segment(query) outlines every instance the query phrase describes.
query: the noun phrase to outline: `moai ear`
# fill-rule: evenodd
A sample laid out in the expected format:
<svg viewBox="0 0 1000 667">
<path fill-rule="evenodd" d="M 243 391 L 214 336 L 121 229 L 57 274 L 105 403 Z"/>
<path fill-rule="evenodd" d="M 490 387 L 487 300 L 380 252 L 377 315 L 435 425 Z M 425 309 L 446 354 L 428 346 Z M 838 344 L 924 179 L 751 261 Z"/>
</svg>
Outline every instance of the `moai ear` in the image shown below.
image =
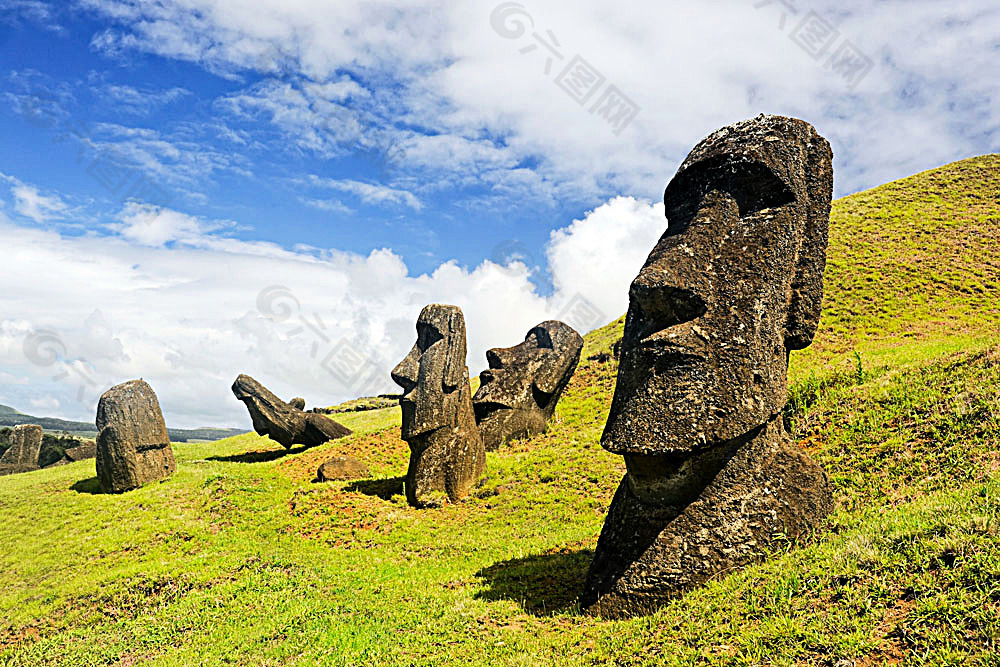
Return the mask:
<svg viewBox="0 0 1000 667">
<path fill-rule="evenodd" d="M 785 346 L 787 350 L 803 349 L 811 343 L 820 319 L 823 293 L 823 276 L 825 265 L 833 185 L 832 151 L 829 142 L 813 130 L 806 162 L 806 191 L 808 195 L 806 218 L 799 245 L 795 276 L 792 281 L 788 317 L 786 325 Z"/>
<path fill-rule="evenodd" d="M 449 313 L 447 322 L 448 330 L 446 334 L 448 347 L 446 353 L 443 383 L 445 390 L 452 390 L 466 379 L 466 358 L 467 348 L 464 316 L 460 308 L 454 307 Z"/>
</svg>

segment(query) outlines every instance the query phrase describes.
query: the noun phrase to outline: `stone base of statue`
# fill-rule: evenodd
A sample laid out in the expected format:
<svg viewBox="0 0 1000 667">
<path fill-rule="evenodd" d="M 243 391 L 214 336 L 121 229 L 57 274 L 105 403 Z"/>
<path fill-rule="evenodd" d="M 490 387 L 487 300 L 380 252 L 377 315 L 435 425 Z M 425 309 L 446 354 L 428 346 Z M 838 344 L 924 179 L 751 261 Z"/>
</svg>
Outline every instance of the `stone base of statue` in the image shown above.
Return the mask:
<svg viewBox="0 0 1000 667">
<path fill-rule="evenodd" d="M 695 456 L 683 459 L 655 456 L 625 456 L 629 472 L 622 480 L 611 504 L 580 603 L 588 614 L 617 618 L 647 614 L 698 585 L 763 558 L 778 540 L 793 539 L 808 535 L 833 509 L 832 489 L 822 468 L 786 436 L 779 416 L 744 437 L 706 449 Z"/>
<path fill-rule="evenodd" d="M 471 392 L 467 378 L 459 387 L 457 399 L 447 404 L 456 409 L 458 414 L 447 420 L 455 426 L 447 425 L 409 439 L 411 454 L 405 482 L 405 490 L 408 502 L 415 507 L 425 507 L 439 505 L 446 501 L 457 502 L 468 495 L 476 481 L 485 471 L 486 451 L 477 428 L 470 400 Z"/>
</svg>

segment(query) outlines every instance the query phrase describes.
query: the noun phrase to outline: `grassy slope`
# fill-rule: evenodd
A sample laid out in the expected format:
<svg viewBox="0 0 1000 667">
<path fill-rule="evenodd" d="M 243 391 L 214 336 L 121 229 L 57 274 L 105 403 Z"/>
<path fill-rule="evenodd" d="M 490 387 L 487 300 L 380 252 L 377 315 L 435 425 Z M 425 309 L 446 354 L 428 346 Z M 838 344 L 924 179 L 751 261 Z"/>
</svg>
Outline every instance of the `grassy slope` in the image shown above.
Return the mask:
<svg viewBox="0 0 1000 667">
<path fill-rule="evenodd" d="M 0 664 L 233 663 L 251 664 L 630 663 L 835 663 L 994 664 L 1000 624 L 1000 351 L 995 347 L 998 322 L 1000 156 L 967 161 L 836 202 L 824 320 L 814 348 L 795 356 L 788 419 L 798 440 L 823 463 L 837 486 L 838 509 L 822 537 L 696 591 L 647 618 L 612 623 L 581 616 L 574 607 L 608 503 L 622 471 L 621 461 L 598 446 L 616 371 L 614 361 L 583 361 L 548 433 L 489 455 L 487 478 L 466 503 L 417 512 L 400 495 L 408 448 L 398 437 L 397 409 L 338 415 L 356 434 L 314 450 L 284 452 L 252 434 L 213 443 L 174 445 L 180 465 L 174 478 L 121 496 L 97 496 L 91 461 L 0 479 Z M 339 452 L 358 456 L 372 467 L 371 479 L 322 485 L 310 483 L 319 462 Z M 620 334 L 621 320 L 588 335 L 585 357 L 607 350 Z"/>
</svg>

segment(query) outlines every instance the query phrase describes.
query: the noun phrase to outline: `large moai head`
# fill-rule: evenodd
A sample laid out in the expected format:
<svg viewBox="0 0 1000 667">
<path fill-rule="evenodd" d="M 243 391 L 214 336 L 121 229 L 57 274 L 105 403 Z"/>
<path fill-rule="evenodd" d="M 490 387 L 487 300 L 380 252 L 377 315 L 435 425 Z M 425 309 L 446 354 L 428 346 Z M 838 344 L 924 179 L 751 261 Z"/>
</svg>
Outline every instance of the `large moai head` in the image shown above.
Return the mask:
<svg viewBox="0 0 1000 667">
<path fill-rule="evenodd" d="M 584 340 L 572 327 L 560 321 L 550 320 L 538 324 L 529 331 L 521 344 L 507 348 L 491 348 L 486 354 L 489 368 L 480 374 L 481 385 L 472 400 L 477 422 L 487 450 L 495 450 L 507 439 L 524 437 L 544 431 L 565 388 L 577 367 Z"/>
<path fill-rule="evenodd" d="M 832 489 L 822 468 L 786 436 L 779 414 L 785 403 L 789 352 L 810 344 L 819 320 L 832 188 L 831 146 L 807 122 L 783 117 L 762 116 L 718 130 L 696 146 L 667 186 L 664 198 L 669 225 L 631 286 L 616 389 L 601 445 L 624 456 L 627 471 L 611 503 L 580 603 L 590 613 L 614 617 L 646 613 L 699 584 L 765 556 L 778 533 L 795 537 L 814 530 L 833 507 Z"/>
<path fill-rule="evenodd" d="M 809 345 L 819 321 L 833 175 L 831 147 L 807 122 L 778 116 L 762 116 L 718 130 L 695 147 L 666 188 L 664 198 L 668 227 L 631 285 L 617 385 L 602 444 L 614 453 L 636 456 L 685 455 L 743 435 L 781 410 L 785 402 L 788 352 Z"/>
<path fill-rule="evenodd" d="M 464 317 L 460 307 L 431 303 L 423 308 L 416 324 L 417 340 L 408 354 L 391 372 L 391 377 L 404 391 L 400 401 L 402 412 L 402 438 L 409 440 L 446 426 L 455 426 L 458 420 L 460 387 L 469 383 L 466 365 L 466 334 Z"/>
</svg>

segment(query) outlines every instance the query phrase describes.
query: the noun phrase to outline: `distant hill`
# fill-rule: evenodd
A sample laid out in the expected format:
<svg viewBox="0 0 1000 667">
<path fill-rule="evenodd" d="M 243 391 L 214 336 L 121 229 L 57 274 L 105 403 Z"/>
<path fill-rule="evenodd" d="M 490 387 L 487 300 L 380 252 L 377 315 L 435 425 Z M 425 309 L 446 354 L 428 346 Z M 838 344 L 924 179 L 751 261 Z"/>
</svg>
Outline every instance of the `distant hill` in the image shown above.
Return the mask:
<svg viewBox="0 0 1000 667">
<path fill-rule="evenodd" d="M 46 431 L 59 431 L 83 438 L 93 438 L 97 436 L 96 425 L 91 423 L 64 420 L 56 418 L 40 417 L 25 414 L 9 406 L 0 405 L 0 426 L 14 426 L 28 423 L 40 425 Z M 207 441 L 214 441 L 244 433 L 241 429 L 204 427 L 195 429 L 179 429 L 167 428 L 171 442 L 185 442 L 198 440 Z"/>
</svg>

